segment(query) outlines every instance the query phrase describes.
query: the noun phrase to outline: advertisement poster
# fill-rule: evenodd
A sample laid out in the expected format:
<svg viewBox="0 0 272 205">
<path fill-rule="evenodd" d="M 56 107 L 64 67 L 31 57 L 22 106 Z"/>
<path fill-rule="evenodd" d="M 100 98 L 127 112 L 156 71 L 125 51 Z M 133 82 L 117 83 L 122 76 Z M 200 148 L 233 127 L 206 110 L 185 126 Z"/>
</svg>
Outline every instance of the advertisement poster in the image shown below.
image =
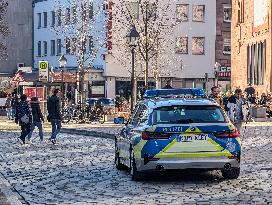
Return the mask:
<svg viewBox="0 0 272 205">
<path fill-rule="evenodd" d="M 42 87 L 25 87 L 24 90 L 24 94 L 26 94 L 28 98 L 29 101 L 32 98 L 30 97 L 35 97 L 36 95 L 36 90 L 37 92 L 37 96 L 41 102 L 43 99 L 44 88 Z"/>
<path fill-rule="evenodd" d="M 253 31 L 254 33 L 262 31 L 267 30 L 269 29 L 268 14 L 268 0 L 253 0 L 254 4 L 253 6 L 254 12 L 253 27 Z"/>
</svg>

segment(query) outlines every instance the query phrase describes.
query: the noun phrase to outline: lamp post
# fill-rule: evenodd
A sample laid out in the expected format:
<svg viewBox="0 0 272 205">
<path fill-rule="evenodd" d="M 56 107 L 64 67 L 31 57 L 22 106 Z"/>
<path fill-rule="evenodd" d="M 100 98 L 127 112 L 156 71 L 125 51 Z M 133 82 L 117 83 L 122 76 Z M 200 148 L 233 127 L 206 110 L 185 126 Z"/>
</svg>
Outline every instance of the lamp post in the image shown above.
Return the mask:
<svg viewBox="0 0 272 205">
<path fill-rule="evenodd" d="M 219 69 L 221 66 L 221 64 L 217 62 L 216 62 L 214 66 L 214 70 L 215 78 L 214 86 L 218 86 L 218 73 Z"/>
<path fill-rule="evenodd" d="M 59 59 L 59 63 L 61 71 L 61 88 L 62 98 L 62 102 L 61 100 L 62 104 L 61 107 L 62 113 L 63 115 L 64 107 L 64 73 L 65 65 L 67 64 L 67 60 L 63 54 Z"/>
<path fill-rule="evenodd" d="M 131 81 L 131 113 L 133 110 L 134 106 L 136 103 L 136 94 L 137 96 L 136 87 L 135 70 L 135 50 L 137 46 L 139 35 L 139 34 L 136 29 L 133 25 L 130 31 L 127 35 L 126 37 L 129 44 L 130 49 L 131 49 L 132 60 L 132 64 Z"/>
</svg>

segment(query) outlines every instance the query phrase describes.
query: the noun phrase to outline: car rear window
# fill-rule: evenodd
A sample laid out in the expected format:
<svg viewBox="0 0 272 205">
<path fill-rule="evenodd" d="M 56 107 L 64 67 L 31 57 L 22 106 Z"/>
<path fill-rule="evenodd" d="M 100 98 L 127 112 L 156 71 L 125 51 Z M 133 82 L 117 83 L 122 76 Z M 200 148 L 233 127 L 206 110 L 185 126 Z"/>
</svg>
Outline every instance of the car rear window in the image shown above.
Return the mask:
<svg viewBox="0 0 272 205">
<path fill-rule="evenodd" d="M 214 106 L 168 106 L 166 107 L 161 107 L 154 110 L 152 114 L 152 120 L 153 124 L 177 124 L 198 123 L 222 123 L 226 122 L 226 119 L 220 107 Z"/>
</svg>

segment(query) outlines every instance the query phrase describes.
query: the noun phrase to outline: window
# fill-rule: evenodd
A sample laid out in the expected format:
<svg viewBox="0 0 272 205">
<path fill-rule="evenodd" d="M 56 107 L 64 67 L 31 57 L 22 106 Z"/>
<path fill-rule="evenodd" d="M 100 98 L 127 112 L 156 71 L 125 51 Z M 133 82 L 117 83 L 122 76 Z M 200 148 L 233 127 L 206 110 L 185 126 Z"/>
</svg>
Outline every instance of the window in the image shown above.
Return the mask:
<svg viewBox="0 0 272 205">
<path fill-rule="evenodd" d="M 62 47 L 61 43 L 61 39 L 57 39 L 57 54 L 58 56 L 61 55 L 61 45 Z"/>
<path fill-rule="evenodd" d="M 78 7 L 74 6 L 72 8 L 72 23 L 75 24 L 76 24 L 77 20 L 77 8 Z"/>
<path fill-rule="evenodd" d="M 55 56 L 56 52 L 55 54 L 55 40 L 51 40 L 51 56 Z"/>
<path fill-rule="evenodd" d="M 89 9 L 89 18 L 92 19 L 93 19 L 93 2 L 90 2 Z"/>
<path fill-rule="evenodd" d="M 244 23 L 244 0 L 238 0 L 238 23 Z"/>
<path fill-rule="evenodd" d="M 71 54 L 76 54 L 77 43 L 77 39 L 76 38 L 72 38 L 71 52 Z"/>
<path fill-rule="evenodd" d="M 57 12 L 57 25 L 60 26 L 61 24 L 61 16 L 62 18 L 61 14 L 61 10 L 60 8 Z"/>
<path fill-rule="evenodd" d="M 188 54 L 188 37 L 180 37 L 176 38 L 176 53 L 183 54 Z"/>
<path fill-rule="evenodd" d="M 40 57 L 41 57 L 41 41 L 38 41 L 38 45 L 37 43 L 38 50 L 37 48 L 38 52 L 37 56 Z"/>
<path fill-rule="evenodd" d="M 43 56 L 47 56 L 47 41 L 43 41 L 43 47 L 44 49 Z"/>
<path fill-rule="evenodd" d="M 231 6 L 229 5 L 223 5 L 224 18 L 224 22 L 231 22 L 232 10 Z"/>
<path fill-rule="evenodd" d="M 126 3 L 128 11 L 130 16 L 135 19 L 139 19 L 139 3 L 137 2 L 128 2 Z"/>
<path fill-rule="evenodd" d="M 178 4 L 176 7 L 176 21 L 179 22 L 185 22 L 189 20 L 188 18 L 189 10 L 189 5 L 187 4 Z"/>
<path fill-rule="evenodd" d="M 48 27 L 47 26 L 47 12 L 43 12 L 44 22 L 44 28 Z"/>
<path fill-rule="evenodd" d="M 89 38 L 89 51 L 91 54 L 95 51 L 93 51 L 94 45 L 93 38 L 91 35 Z"/>
<path fill-rule="evenodd" d="M 66 8 L 65 15 L 65 22 L 66 26 L 68 24 L 70 24 L 70 8 Z"/>
<path fill-rule="evenodd" d="M 221 109 L 216 106 L 201 106 L 197 105 L 199 106 L 174 106 L 160 107 L 154 110 L 152 114 L 152 124 L 179 124 L 200 123 L 224 123 L 227 121 L 226 120 L 223 113 Z"/>
<path fill-rule="evenodd" d="M 257 43 L 250 45 L 248 45 L 247 50 L 247 74 L 248 84 L 255 85 L 262 85 L 264 84 L 264 80 L 266 64 L 266 41 L 258 43 Z"/>
<path fill-rule="evenodd" d="M 204 55 L 204 50 L 205 38 L 203 37 L 193 37 L 192 40 L 192 54 L 195 55 Z"/>
<path fill-rule="evenodd" d="M 51 11 L 51 27 L 54 27 L 55 25 L 55 11 Z"/>
<path fill-rule="evenodd" d="M 66 41 L 65 47 L 66 45 L 66 54 L 70 54 L 71 52 L 71 43 L 69 38 L 66 38 L 65 42 Z"/>
<path fill-rule="evenodd" d="M 193 5 L 193 9 L 192 13 L 193 17 L 192 15 L 192 20 L 196 22 L 204 22 L 205 20 L 205 5 Z"/>
<path fill-rule="evenodd" d="M 232 54 L 231 53 L 231 40 L 229 39 L 224 39 L 223 50 L 223 54 L 228 55 Z"/>
<path fill-rule="evenodd" d="M 41 28 L 41 13 L 39 13 L 37 14 L 38 18 L 38 24 L 37 28 Z"/>
</svg>

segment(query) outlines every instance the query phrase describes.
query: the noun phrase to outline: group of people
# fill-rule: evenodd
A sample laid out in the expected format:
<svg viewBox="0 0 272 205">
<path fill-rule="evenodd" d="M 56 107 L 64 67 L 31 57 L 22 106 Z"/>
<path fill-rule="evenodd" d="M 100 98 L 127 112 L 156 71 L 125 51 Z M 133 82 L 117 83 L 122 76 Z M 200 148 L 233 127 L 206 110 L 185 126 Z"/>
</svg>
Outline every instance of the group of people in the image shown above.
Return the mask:
<svg viewBox="0 0 272 205">
<path fill-rule="evenodd" d="M 27 97 L 24 93 L 17 102 L 15 106 L 14 115 L 15 123 L 19 124 L 21 128 L 21 135 L 17 139 L 21 144 L 32 143 L 31 139 L 33 131 L 36 127 L 39 129 L 39 133 L 40 141 L 44 143 L 43 124 L 45 121 L 43 114 L 42 114 L 38 98 L 36 97 L 32 97 L 30 102 L 27 101 Z M 61 128 L 61 120 L 60 101 L 59 97 L 60 93 L 59 89 L 55 89 L 52 96 L 49 97 L 47 101 L 47 109 L 48 113 L 47 120 L 51 122 L 52 130 L 50 141 L 54 144 L 56 143 L 56 138 Z"/>
</svg>

